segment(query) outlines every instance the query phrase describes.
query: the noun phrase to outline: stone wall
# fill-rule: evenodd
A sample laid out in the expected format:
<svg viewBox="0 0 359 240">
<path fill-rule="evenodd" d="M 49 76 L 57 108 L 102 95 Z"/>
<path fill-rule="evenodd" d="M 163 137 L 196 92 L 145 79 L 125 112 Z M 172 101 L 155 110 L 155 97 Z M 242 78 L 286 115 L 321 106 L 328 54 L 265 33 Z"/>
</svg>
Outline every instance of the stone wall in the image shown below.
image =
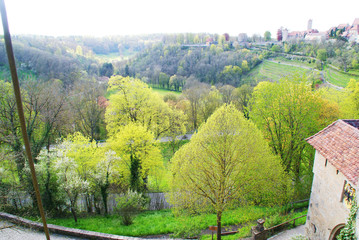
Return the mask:
<svg viewBox="0 0 359 240">
<path fill-rule="evenodd" d="M 328 161 L 316 151 L 313 171 L 314 175 L 311 195 L 309 205 L 306 226 L 306 233 L 310 240 L 325 240 L 330 239 L 331 235 L 341 224 L 345 224 L 349 211 L 342 200 L 344 184 L 347 180 L 343 174 L 339 171 Z"/>
</svg>

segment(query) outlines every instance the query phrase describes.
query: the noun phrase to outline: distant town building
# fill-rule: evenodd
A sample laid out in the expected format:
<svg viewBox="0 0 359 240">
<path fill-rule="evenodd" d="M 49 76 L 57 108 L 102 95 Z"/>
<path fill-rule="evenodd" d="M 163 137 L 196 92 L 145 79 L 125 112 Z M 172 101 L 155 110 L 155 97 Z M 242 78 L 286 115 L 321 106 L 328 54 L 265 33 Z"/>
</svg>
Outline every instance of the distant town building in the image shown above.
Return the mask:
<svg viewBox="0 0 359 240">
<path fill-rule="evenodd" d="M 287 41 L 288 39 L 288 29 L 283 29 L 282 32 L 282 41 Z"/>
<path fill-rule="evenodd" d="M 307 33 L 305 36 L 304 40 L 306 41 L 310 41 L 323 42 L 329 39 L 327 32 L 320 32 L 316 33 L 312 32 L 314 33 Z"/>
<path fill-rule="evenodd" d="M 338 120 L 314 135 L 308 138 L 306 141 L 316 149 L 313 171 L 314 175 L 313 182 L 305 228 L 307 237 L 312 240 L 334 240 L 344 226 L 348 217 L 352 203 L 355 201 L 355 195 L 358 190 L 359 170 L 359 120 Z M 355 228 L 357 236 L 359 232 L 359 222 L 357 219 Z"/>
<path fill-rule="evenodd" d="M 307 31 L 310 31 L 312 28 L 312 19 L 310 19 L 308 20 Z"/>
</svg>

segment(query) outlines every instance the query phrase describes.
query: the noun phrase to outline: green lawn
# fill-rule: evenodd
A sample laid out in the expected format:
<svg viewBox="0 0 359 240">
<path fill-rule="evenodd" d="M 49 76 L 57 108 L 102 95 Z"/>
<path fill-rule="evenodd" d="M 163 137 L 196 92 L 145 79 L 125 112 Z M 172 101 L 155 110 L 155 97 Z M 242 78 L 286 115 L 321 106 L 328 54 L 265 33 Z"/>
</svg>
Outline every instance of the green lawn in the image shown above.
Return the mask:
<svg viewBox="0 0 359 240">
<path fill-rule="evenodd" d="M 357 77 L 346 74 L 327 67 L 324 71 L 325 77 L 326 80 L 331 83 L 337 86 L 344 87 L 346 87 L 350 80 L 350 79 L 354 79 L 358 80 L 359 78 L 359 76 Z"/>
<path fill-rule="evenodd" d="M 124 51 L 121 55 L 119 52 L 107 54 L 96 54 L 95 53 L 94 58 L 103 62 L 110 62 L 115 60 L 116 61 L 120 61 L 128 59 L 136 55 L 139 52 L 128 51 Z"/>
<path fill-rule="evenodd" d="M 112 215 L 107 217 L 101 216 L 97 216 L 79 217 L 77 224 L 72 218 L 56 218 L 48 219 L 48 223 L 74 228 L 126 236 L 140 236 L 166 234 L 174 234 L 174 237 L 195 236 L 212 225 L 216 225 L 216 214 L 186 215 L 175 217 L 170 210 L 163 210 L 159 211 L 147 211 L 140 214 L 134 219 L 134 223 L 129 226 L 122 226 L 118 215 Z M 284 209 L 280 207 L 268 207 L 248 206 L 226 211 L 222 217 L 222 223 L 225 230 L 226 226 L 239 225 L 242 227 L 239 233 L 224 239 L 232 239 L 242 237 L 250 236 L 250 227 L 255 225 L 255 221 L 260 218 L 266 219 L 266 227 L 270 227 L 302 215 L 306 215 L 307 210 L 296 212 L 291 212 L 286 215 L 282 215 Z M 297 225 L 306 223 L 304 218 L 297 222 Z M 211 235 L 203 235 L 202 239 L 208 239 Z"/>
<path fill-rule="evenodd" d="M 176 96 L 180 96 L 182 93 L 180 92 L 168 90 L 167 89 L 155 88 L 152 87 L 152 89 L 153 91 L 158 93 L 162 96 L 164 96 L 170 93 L 172 93 L 176 95 Z"/>
<path fill-rule="evenodd" d="M 277 81 L 286 76 L 293 74 L 311 74 L 312 71 L 304 69 L 299 67 L 295 67 L 281 64 L 272 62 L 264 61 L 253 69 L 243 77 L 242 81 L 245 83 L 257 82 L 257 83 L 261 81 Z"/>
</svg>

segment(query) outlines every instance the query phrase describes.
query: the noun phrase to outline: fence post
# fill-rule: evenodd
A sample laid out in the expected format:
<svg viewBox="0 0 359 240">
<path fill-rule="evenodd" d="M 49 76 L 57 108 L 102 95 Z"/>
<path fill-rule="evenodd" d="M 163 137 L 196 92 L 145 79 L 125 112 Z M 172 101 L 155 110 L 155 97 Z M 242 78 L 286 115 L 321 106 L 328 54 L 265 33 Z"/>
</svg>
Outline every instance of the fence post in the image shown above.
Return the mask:
<svg viewBox="0 0 359 240">
<path fill-rule="evenodd" d="M 267 238 L 267 231 L 264 227 L 265 220 L 261 219 L 258 219 L 257 222 L 257 226 L 253 227 L 252 227 L 251 231 L 252 235 L 252 239 L 255 240 L 266 240 Z"/>
</svg>

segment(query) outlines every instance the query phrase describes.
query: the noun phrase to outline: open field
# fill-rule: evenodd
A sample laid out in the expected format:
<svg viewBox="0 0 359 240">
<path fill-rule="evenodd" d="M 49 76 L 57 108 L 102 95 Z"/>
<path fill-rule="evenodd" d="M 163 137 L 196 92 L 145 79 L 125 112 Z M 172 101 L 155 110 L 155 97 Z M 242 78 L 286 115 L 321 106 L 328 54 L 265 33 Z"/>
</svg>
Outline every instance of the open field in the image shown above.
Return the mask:
<svg viewBox="0 0 359 240">
<path fill-rule="evenodd" d="M 182 94 L 181 92 L 173 91 L 165 89 L 156 88 L 152 88 L 153 91 L 158 93 L 162 96 L 164 96 L 168 94 L 168 93 L 172 93 L 176 95 L 176 96 L 180 96 Z"/>
<path fill-rule="evenodd" d="M 114 53 L 106 54 L 96 54 L 95 53 L 94 58 L 102 62 L 106 62 L 119 61 L 126 60 L 136 55 L 137 53 L 138 52 L 126 51 L 122 53 L 122 54 L 118 52 Z"/>
<path fill-rule="evenodd" d="M 244 83 L 248 83 L 255 82 L 257 83 L 261 81 L 277 81 L 286 76 L 294 74 L 308 74 L 312 72 L 313 71 L 305 69 L 298 67 L 290 66 L 282 64 L 272 62 L 264 61 L 253 69 L 246 75 L 244 76 L 242 80 Z"/>
<path fill-rule="evenodd" d="M 357 77 L 346 74 L 327 67 L 326 69 L 325 67 L 324 73 L 325 79 L 329 82 L 337 86 L 344 87 L 346 87 L 350 80 L 350 79 L 354 79 L 358 80 L 359 78 L 359 76 Z"/>
</svg>

